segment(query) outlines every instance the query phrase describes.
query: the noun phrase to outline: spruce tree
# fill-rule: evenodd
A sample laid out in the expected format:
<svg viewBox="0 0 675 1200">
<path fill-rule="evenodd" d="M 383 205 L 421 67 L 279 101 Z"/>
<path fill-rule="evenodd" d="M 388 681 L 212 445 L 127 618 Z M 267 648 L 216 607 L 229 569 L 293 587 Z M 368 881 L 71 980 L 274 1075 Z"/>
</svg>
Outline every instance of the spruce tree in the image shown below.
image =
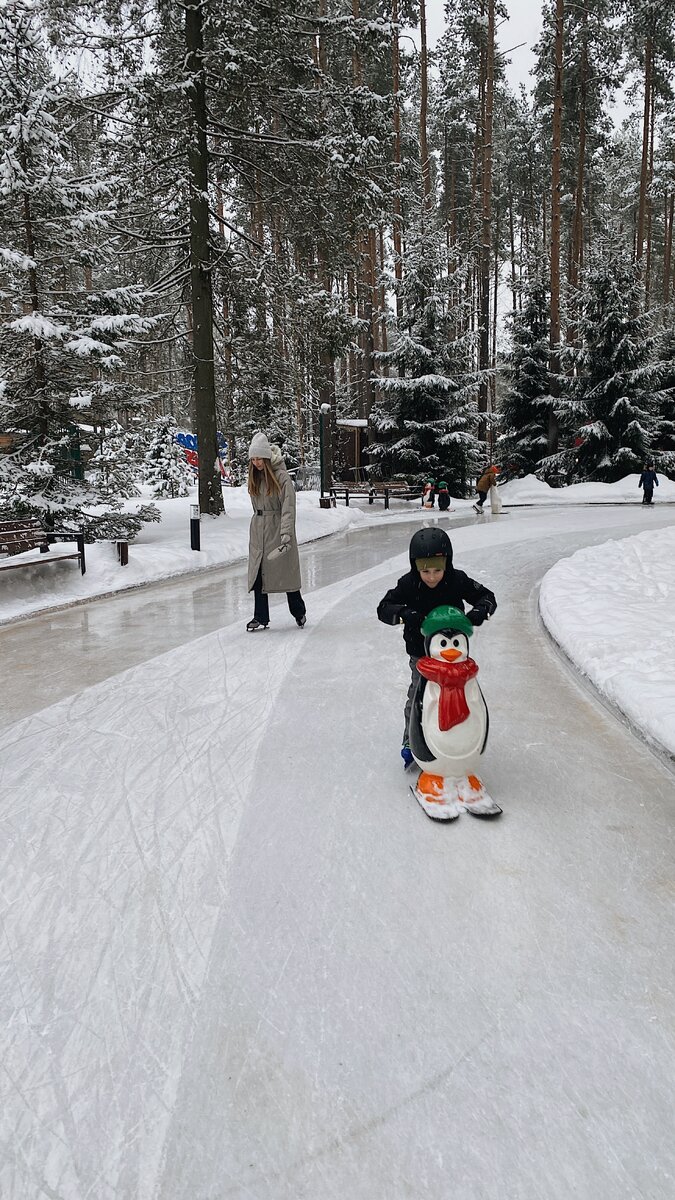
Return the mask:
<svg viewBox="0 0 675 1200">
<path fill-rule="evenodd" d="M 580 327 L 582 347 L 574 356 L 577 375 L 569 384 L 572 397 L 580 407 L 582 418 L 576 430 L 577 473 L 586 479 L 611 482 L 640 470 L 651 450 L 657 431 L 656 415 L 660 396 L 661 369 L 654 361 L 654 339 L 649 333 L 650 318 L 640 311 L 641 288 L 634 268 L 617 259 L 609 259 L 590 272 L 585 284 Z"/>
<path fill-rule="evenodd" d="M 392 334 L 392 349 L 377 358 L 398 373 L 377 379 L 379 394 L 370 417 L 376 436 L 368 451 L 378 473 L 385 478 L 405 478 L 421 487 L 426 478 L 444 478 L 454 494 L 464 494 L 468 477 L 475 472 L 484 453 L 476 435 L 478 420 L 478 374 L 470 369 L 470 358 L 475 349 L 475 339 L 469 336 L 452 338 L 452 330 L 458 323 L 456 313 L 448 312 L 447 295 L 457 281 L 442 277 L 438 260 L 439 250 L 437 235 L 419 233 L 416 249 L 410 255 L 404 285 L 404 307 L 408 327 L 398 327 Z"/>
<path fill-rule="evenodd" d="M 500 407 L 501 435 L 499 441 L 499 454 L 505 469 L 519 473 L 534 473 L 540 460 L 546 456 L 550 409 L 553 402 L 549 364 L 550 331 L 549 323 L 548 290 L 541 275 L 535 275 L 532 280 L 528 280 L 522 290 L 522 309 L 513 313 L 510 320 L 512 347 L 506 368 L 508 386 Z"/>
<path fill-rule="evenodd" d="M 176 441 L 177 423 L 172 415 L 163 415 L 156 420 L 148 449 L 145 458 L 144 480 L 153 490 L 154 498 L 172 498 L 188 496 L 192 477 L 183 451 Z"/>
<path fill-rule="evenodd" d="M 107 497 L 132 498 L 141 495 L 138 485 L 140 473 L 140 465 L 135 454 L 137 435 L 129 433 L 117 422 L 113 422 L 101 438 L 99 446 L 91 460 L 89 477 L 94 483 L 100 493 Z"/>
<path fill-rule="evenodd" d="M 82 110 L 78 79 L 66 68 L 55 72 L 37 8 L 24 0 L 0 9 L 0 140 L 4 149 L 0 165 L 0 214 L 4 312 L 0 328 L 0 411 L 3 429 L 14 436 L 14 450 L 0 461 L 0 507 L 39 514 L 49 509 L 54 522 L 84 525 L 89 536 L 95 536 L 102 515 L 88 511 L 107 499 L 86 476 L 82 432 L 142 406 L 148 400 L 145 392 L 123 377 L 131 339 L 142 340 L 155 321 L 139 311 L 140 289 L 120 285 L 114 256 L 118 243 L 108 232 L 114 185 L 101 176 L 91 121 Z M 104 524 L 131 535 L 141 524 L 143 511 L 134 517 L 118 513 Z"/>
</svg>

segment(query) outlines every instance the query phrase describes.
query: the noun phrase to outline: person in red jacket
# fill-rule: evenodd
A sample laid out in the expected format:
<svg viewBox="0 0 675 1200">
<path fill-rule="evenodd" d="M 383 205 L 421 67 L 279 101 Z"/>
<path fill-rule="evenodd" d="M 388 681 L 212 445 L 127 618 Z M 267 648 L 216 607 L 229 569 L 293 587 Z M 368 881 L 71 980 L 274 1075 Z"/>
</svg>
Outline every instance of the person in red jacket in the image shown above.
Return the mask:
<svg viewBox="0 0 675 1200">
<path fill-rule="evenodd" d="M 416 662 L 425 652 L 421 626 L 424 619 L 432 610 L 442 605 L 452 606 L 463 612 L 466 603 L 471 607 L 467 615 L 473 626 L 479 626 L 495 612 L 497 605 L 494 593 L 453 566 L 453 553 L 451 541 L 444 529 L 435 526 L 418 530 L 412 537 L 409 548 L 410 568 L 384 596 L 377 608 L 378 619 L 388 625 L 403 624 L 405 648 L 409 656 L 411 679 L 404 711 L 405 726 L 401 756 L 406 767 L 412 763 L 413 757 L 408 745 L 408 726 L 413 693 L 417 681 Z"/>
</svg>

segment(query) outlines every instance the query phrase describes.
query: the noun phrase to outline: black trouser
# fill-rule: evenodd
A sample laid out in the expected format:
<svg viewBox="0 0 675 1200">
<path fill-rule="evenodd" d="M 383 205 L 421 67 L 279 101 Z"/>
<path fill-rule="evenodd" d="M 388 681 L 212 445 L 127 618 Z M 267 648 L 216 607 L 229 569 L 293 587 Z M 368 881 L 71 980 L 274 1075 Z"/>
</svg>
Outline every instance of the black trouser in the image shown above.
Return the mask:
<svg viewBox="0 0 675 1200">
<path fill-rule="evenodd" d="M 482 507 L 487 497 L 488 493 L 482 492 L 477 492 L 478 497 L 477 502 L 478 507 Z"/>
<path fill-rule="evenodd" d="M 643 503 L 647 504 L 651 504 L 653 500 L 653 488 L 644 487 Z"/>
<path fill-rule="evenodd" d="M 268 595 L 262 591 L 262 566 L 260 566 L 254 585 L 254 618 L 263 624 L 269 624 L 269 606 Z M 289 609 L 296 620 L 305 615 L 306 609 L 300 590 L 286 593 Z"/>
<path fill-rule="evenodd" d="M 420 656 L 409 656 L 409 662 L 411 670 L 411 680 L 408 691 L 404 711 L 404 730 L 403 745 L 409 746 L 409 724 L 412 707 L 412 702 L 414 691 L 419 679 L 419 674 L 415 668 Z"/>
</svg>

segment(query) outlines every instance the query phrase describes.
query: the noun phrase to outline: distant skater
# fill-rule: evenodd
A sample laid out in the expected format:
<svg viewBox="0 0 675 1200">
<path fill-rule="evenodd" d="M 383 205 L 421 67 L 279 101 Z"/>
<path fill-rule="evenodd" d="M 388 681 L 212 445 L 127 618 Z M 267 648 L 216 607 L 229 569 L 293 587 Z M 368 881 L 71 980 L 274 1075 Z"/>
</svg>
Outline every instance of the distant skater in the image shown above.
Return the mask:
<svg viewBox="0 0 675 1200">
<path fill-rule="evenodd" d="M 300 629 L 306 624 L 306 609 L 301 593 L 301 578 L 298 547 L 295 528 L 296 502 L 294 486 L 278 447 L 271 445 L 265 433 L 254 434 L 248 453 L 249 461 L 248 489 L 253 509 L 249 535 L 248 590 L 254 592 L 254 615 L 245 628 L 251 632 L 267 628 L 269 624 L 269 593 L 286 592 L 289 609 Z"/>
<path fill-rule="evenodd" d="M 478 494 L 477 500 L 474 504 L 475 511 L 480 512 L 483 510 L 483 506 L 492 488 L 496 487 L 496 479 L 499 469 L 497 466 L 491 465 L 483 474 L 479 479 L 476 486 L 476 490 Z"/>
<path fill-rule="evenodd" d="M 639 480 L 639 488 L 643 488 L 643 496 L 642 503 L 649 505 L 653 503 L 653 497 L 654 485 L 659 486 L 659 481 L 655 471 L 653 462 L 648 462 L 645 466 Z"/>
</svg>

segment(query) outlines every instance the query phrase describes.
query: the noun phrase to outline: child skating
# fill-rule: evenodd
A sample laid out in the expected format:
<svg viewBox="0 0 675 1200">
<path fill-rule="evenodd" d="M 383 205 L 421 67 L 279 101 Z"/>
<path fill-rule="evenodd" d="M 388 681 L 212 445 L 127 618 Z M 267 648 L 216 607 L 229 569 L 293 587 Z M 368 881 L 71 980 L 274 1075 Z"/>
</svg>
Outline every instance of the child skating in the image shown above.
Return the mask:
<svg viewBox="0 0 675 1200">
<path fill-rule="evenodd" d="M 468 660 L 468 629 L 483 624 L 497 609 L 496 599 L 491 591 L 452 566 L 452 545 L 446 532 L 438 527 L 419 530 L 414 534 L 409 547 L 410 569 L 384 597 L 378 606 L 378 617 L 383 623 L 393 625 L 403 624 L 405 645 L 411 668 L 411 680 L 404 711 L 405 726 L 401 755 L 406 766 L 440 761 L 417 738 L 417 749 L 410 744 L 411 711 L 415 695 L 419 704 L 414 718 L 416 730 L 422 728 L 425 683 L 418 667 L 419 660 L 440 655 L 443 664 Z M 425 664 L 432 673 L 423 677 L 431 681 L 426 704 L 428 718 L 432 701 L 442 708 L 444 723 L 447 715 L 448 694 L 441 702 L 441 694 L 448 686 L 466 693 L 466 685 L 476 672 L 475 665 L 454 673 L 456 680 L 449 681 L 450 671 L 440 671 L 446 678 L 440 683 L 431 677 L 439 671 Z M 460 802 L 451 803 L 440 796 L 438 783 L 429 783 L 430 792 L 424 803 L 422 794 L 416 794 L 428 814 L 438 819 L 451 819 L 461 811 Z M 461 655 L 455 653 L 461 647 L 449 644 L 455 633 L 449 634 L 450 625 L 458 623 L 462 640 Z M 468 802 L 481 799 L 483 794 L 477 787 L 467 798 Z M 428 784 L 423 775 L 434 776 L 434 771 L 425 771 L 422 765 L 422 788 Z M 457 712 L 464 711 L 465 700 L 458 694 L 461 703 Z M 465 603 L 472 607 L 464 616 Z M 469 700 L 474 690 L 469 688 Z M 500 811 L 496 805 L 491 812 Z"/>
</svg>

